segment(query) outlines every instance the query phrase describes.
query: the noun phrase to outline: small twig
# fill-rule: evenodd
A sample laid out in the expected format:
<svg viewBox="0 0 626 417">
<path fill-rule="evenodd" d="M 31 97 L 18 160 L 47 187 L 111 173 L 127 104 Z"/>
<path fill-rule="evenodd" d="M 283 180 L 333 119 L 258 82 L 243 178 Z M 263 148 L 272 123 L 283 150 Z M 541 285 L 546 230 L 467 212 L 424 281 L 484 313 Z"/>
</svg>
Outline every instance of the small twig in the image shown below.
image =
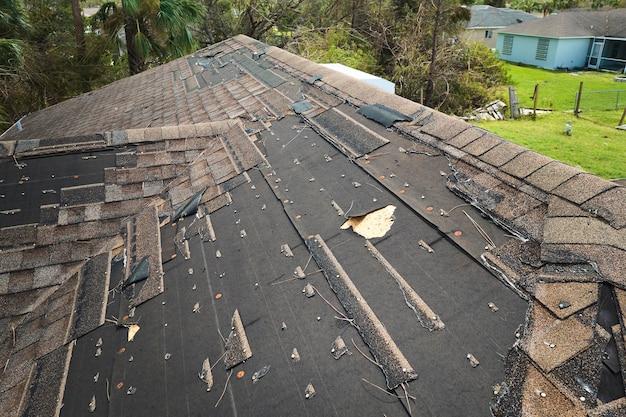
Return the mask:
<svg viewBox="0 0 626 417">
<path fill-rule="evenodd" d="M 5 373 L 9 363 L 10 359 L 11 358 L 7 358 L 7 359 L 4 366 L 3 370 L 3 374 Z"/>
<path fill-rule="evenodd" d="M 12 331 L 13 341 L 13 348 L 16 344 L 16 329 L 14 325 L 11 326 Z"/>
<path fill-rule="evenodd" d="M 223 344 L 226 345 L 226 341 L 221 332 L 218 326 L 217 330 L 219 335 L 222 340 Z"/>
<path fill-rule="evenodd" d="M 110 402 L 110 390 L 109 381 L 107 377 L 106 380 L 106 387 L 107 401 Z"/>
<path fill-rule="evenodd" d="M 453 213 L 451 212 L 458 208 L 466 206 L 471 206 L 471 204 L 467 203 L 463 204 L 461 204 L 454 207 L 447 211 L 448 214 Z"/>
<path fill-rule="evenodd" d="M 297 277 L 293 277 L 280 281 L 274 282 L 270 284 L 272 286 L 281 284 L 292 281 L 298 279 Z"/>
<path fill-rule="evenodd" d="M 382 369 L 382 366 L 376 361 L 369 358 L 356 344 L 352 338 L 351 339 L 351 340 L 354 346 L 357 350 L 362 356 L 373 364 Z"/>
<path fill-rule="evenodd" d="M 224 389 L 222 393 L 214 407 L 217 408 L 220 402 L 225 394 L 230 378 L 232 374 L 233 370 L 231 368 L 231 372 L 230 370 L 228 377 L 224 386 Z"/>
<path fill-rule="evenodd" d="M 306 126 L 305 126 L 290 140 L 284 145 L 282 146 L 281 151 L 285 148 L 303 132 L 306 128 Z"/>
<path fill-rule="evenodd" d="M 323 269 L 318 269 L 318 270 L 311 272 L 305 275 L 305 277 L 307 277 L 318 273 L 323 272 Z"/>
<path fill-rule="evenodd" d="M 352 323 L 353 321 L 354 320 L 350 319 L 342 313 L 336 308 L 323 296 L 322 295 L 316 287 L 312 286 L 312 287 L 315 291 L 322 299 L 325 302 L 338 314 L 346 320 Z"/>
<path fill-rule="evenodd" d="M 463 212 L 468 218 L 472 223 L 481 236 L 484 238 L 488 245 L 495 249 L 496 245 L 492 239 L 490 237 L 478 223 L 464 210 L 463 211 Z"/>
<path fill-rule="evenodd" d="M 352 200 L 349 208 L 344 214 L 344 218 L 349 219 L 348 214 L 351 210 L 352 209 L 354 204 L 354 200 Z"/>
<path fill-rule="evenodd" d="M 226 350 L 216 361 L 210 368 L 211 371 L 221 360 L 225 355 L 226 354 Z"/>
<path fill-rule="evenodd" d="M 380 192 L 383 193 L 383 191 L 378 187 L 370 183 L 365 183 L 368 185 Z"/>
<path fill-rule="evenodd" d="M 374 387 L 378 389 L 386 394 L 399 399 L 402 399 L 402 397 L 401 397 L 396 394 L 392 393 L 377 385 L 371 382 L 364 378 L 361 378 L 361 380 Z M 414 397 L 410 397 L 414 400 L 415 400 Z"/>
<path fill-rule="evenodd" d="M 308 266 L 312 258 L 312 255 L 310 255 L 307 262 L 304 267 L 303 270 L 303 272 L 307 270 L 306 269 Z"/>
<path fill-rule="evenodd" d="M 405 394 L 407 406 L 408 408 L 408 414 L 412 416 L 411 406 L 410 405 L 408 393 L 404 385 L 404 383 L 400 384 Z"/>
<path fill-rule="evenodd" d="M 375 155 L 369 154 L 368 153 L 367 158 L 363 158 L 367 160 L 390 154 L 390 152 L 381 152 L 383 153 L 373 154 Z"/>
</svg>

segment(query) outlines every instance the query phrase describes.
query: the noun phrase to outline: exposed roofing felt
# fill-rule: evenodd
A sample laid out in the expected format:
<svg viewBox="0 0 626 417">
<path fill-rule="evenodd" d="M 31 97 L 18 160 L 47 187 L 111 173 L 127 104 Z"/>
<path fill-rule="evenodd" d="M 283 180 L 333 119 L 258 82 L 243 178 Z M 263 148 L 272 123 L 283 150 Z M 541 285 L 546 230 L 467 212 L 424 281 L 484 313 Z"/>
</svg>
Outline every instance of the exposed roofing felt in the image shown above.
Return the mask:
<svg viewBox="0 0 626 417">
<path fill-rule="evenodd" d="M 581 10 L 563 11 L 545 17 L 541 19 L 528 21 L 505 28 L 502 32 L 507 33 L 532 36 L 551 37 L 557 38 L 564 37 L 611 37 L 626 38 L 626 9 L 614 9 L 597 11 Z"/>
<path fill-rule="evenodd" d="M 524 11 L 506 8 L 499 8 L 487 5 L 474 5 L 470 7 L 471 17 L 465 28 L 469 29 L 503 27 L 537 19 L 538 17 Z"/>
<path fill-rule="evenodd" d="M 509 143 L 489 133 L 395 95 L 386 94 L 282 50 L 239 35 L 188 56 L 25 117 L 22 130 L 11 129 L 0 143 L 0 361 L 0 408 L 3 416 L 69 416 L 240 415 L 332 415 L 507 416 L 611 416 L 624 414 L 626 281 L 624 188 Z M 370 221 L 381 236 L 367 240 L 351 229 L 340 228 L 348 219 L 352 225 Z M 369 104 L 394 115 L 390 121 L 360 114 Z M 367 215 L 382 208 L 394 217 Z"/>
</svg>

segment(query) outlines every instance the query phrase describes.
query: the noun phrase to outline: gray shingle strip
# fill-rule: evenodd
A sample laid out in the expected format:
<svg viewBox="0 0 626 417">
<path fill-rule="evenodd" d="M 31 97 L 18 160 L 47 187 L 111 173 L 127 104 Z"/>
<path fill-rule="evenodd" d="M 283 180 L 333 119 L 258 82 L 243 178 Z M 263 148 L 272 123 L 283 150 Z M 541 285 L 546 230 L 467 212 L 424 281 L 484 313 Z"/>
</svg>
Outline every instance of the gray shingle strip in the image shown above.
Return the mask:
<svg viewBox="0 0 626 417">
<path fill-rule="evenodd" d="M 306 119 L 312 121 L 316 126 L 321 127 L 322 133 L 336 146 L 340 148 L 343 152 L 352 157 L 359 157 L 371 152 L 389 142 L 388 140 L 353 119 L 344 113 L 334 109 L 330 109 L 311 119 Z"/>
<path fill-rule="evenodd" d="M 450 137 L 446 141 L 450 145 L 460 149 L 466 146 L 476 140 L 485 135 L 486 132 L 480 129 L 476 128 L 470 128 L 464 130 L 458 134 Z"/>
<path fill-rule="evenodd" d="M 537 170 L 553 161 L 552 159 L 531 151 L 526 151 L 518 155 L 510 161 L 501 167 L 501 170 L 517 178 L 525 178 Z"/>
<path fill-rule="evenodd" d="M 305 242 L 315 261 L 322 270 L 331 288 L 335 292 L 349 319 L 353 320 L 360 334 L 384 372 L 389 390 L 396 388 L 401 384 L 416 379 L 418 375 L 404 356 L 350 278 L 321 237 L 317 235 L 308 237 Z"/>
<path fill-rule="evenodd" d="M 29 387 L 23 400 L 23 404 L 21 416 L 28 417 L 54 416 L 59 414 L 61 408 L 66 379 L 70 360 L 72 356 L 73 344 L 60 347 L 47 355 L 37 360 L 31 380 L 32 382 Z"/>
<path fill-rule="evenodd" d="M 581 171 L 575 168 L 557 161 L 553 161 L 540 168 L 526 178 L 526 181 L 542 190 L 549 192 Z"/>
<path fill-rule="evenodd" d="M 548 211 L 546 215 L 548 217 L 589 217 L 592 215 L 579 207 L 579 206 L 568 201 L 552 195 L 548 203 Z"/>
<path fill-rule="evenodd" d="M 606 245 L 612 246 L 626 251 L 626 229 L 616 230 L 606 223 L 599 219 L 583 217 L 552 217 L 545 220 L 544 229 L 543 242 L 547 244 L 583 244 Z"/>
<path fill-rule="evenodd" d="M 245 171 L 262 162 L 263 158 L 259 151 L 245 132 L 241 125 L 236 125 L 229 130 L 222 136 L 225 147 L 236 164 L 241 171 Z"/>
<path fill-rule="evenodd" d="M 226 341 L 225 347 L 224 364 L 227 370 L 232 368 L 242 362 L 247 360 L 252 357 L 252 350 L 250 345 L 238 310 L 235 310 L 231 320 L 231 331 Z"/>
<path fill-rule="evenodd" d="M 85 204 L 103 202 L 105 199 L 105 187 L 103 183 L 96 184 L 92 184 L 70 187 L 61 188 L 61 193 L 60 202 L 62 206 L 67 207 L 65 206 L 83 205 Z"/>
<path fill-rule="evenodd" d="M 463 151 L 475 156 L 478 156 L 482 155 L 491 149 L 503 142 L 501 138 L 489 133 L 487 133 L 474 141 L 464 147 L 463 146 Z"/>
<path fill-rule="evenodd" d="M 158 209 L 154 206 L 149 206 L 131 220 L 133 227 L 130 229 L 135 231 L 134 236 L 134 245 L 127 244 L 127 248 L 134 248 L 129 254 L 130 258 L 138 261 L 147 256 L 150 267 L 150 275 L 138 291 L 137 295 L 131 300 L 131 305 L 136 306 L 162 293 L 164 289 L 162 261 L 161 256 L 160 230 L 159 226 Z"/>
<path fill-rule="evenodd" d="M 611 226 L 618 229 L 623 229 L 626 225 L 626 188 L 622 187 L 615 187 L 599 194 L 582 204 L 581 208 L 602 217 L 608 221 Z"/>
<path fill-rule="evenodd" d="M 31 244 L 36 241 L 37 224 L 26 224 L 24 225 L 20 225 L 0 228 L 0 248 L 16 247 L 18 246 Z"/>
<path fill-rule="evenodd" d="M 72 317 L 72 322 L 67 341 L 75 339 L 91 331 L 104 323 L 108 297 L 111 259 L 111 252 L 105 252 L 94 257 L 87 261 L 81 271 L 80 282 L 77 290 Z"/>
<path fill-rule="evenodd" d="M 605 191 L 616 186 L 616 184 L 586 173 L 581 173 L 574 176 L 553 190 L 552 193 L 556 195 L 564 198 L 577 204 L 581 204 L 588 200 Z"/>
<path fill-rule="evenodd" d="M 516 156 L 521 153 L 525 151 L 526 149 L 520 146 L 506 141 L 502 141 L 501 143 L 487 151 L 487 152 L 481 155 L 479 159 L 496 167 L 500 167 L 508 162 Z"/>
<path fill-rule="evenodd" d="M 433 136 L 447 142 L 464 131 L 471 128 L 469 124 L 453 117 L 434 111 L 430 122 L 424 125 L 421 130 L 422 132 Z"/>
</svg>

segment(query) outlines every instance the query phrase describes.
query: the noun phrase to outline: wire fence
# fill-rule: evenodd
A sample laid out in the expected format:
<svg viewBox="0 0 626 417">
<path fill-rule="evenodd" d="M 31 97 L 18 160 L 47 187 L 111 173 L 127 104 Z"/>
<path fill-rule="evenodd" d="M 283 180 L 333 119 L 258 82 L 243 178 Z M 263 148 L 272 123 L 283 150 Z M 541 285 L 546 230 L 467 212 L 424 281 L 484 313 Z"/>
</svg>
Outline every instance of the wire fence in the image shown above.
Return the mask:
<svg viewBox="0 0 626 417">
<path fill-rule="evenodd" d="M 580 110 L 584 112 L 587 111 L 599 111 L 622 110 L 626 107 L 626 90 L 584 90 L 581 96 L 580 105 Z M 575 104 L 578 100 L 578 92 L 576 92 L 574 100 Z"/>
</svg>

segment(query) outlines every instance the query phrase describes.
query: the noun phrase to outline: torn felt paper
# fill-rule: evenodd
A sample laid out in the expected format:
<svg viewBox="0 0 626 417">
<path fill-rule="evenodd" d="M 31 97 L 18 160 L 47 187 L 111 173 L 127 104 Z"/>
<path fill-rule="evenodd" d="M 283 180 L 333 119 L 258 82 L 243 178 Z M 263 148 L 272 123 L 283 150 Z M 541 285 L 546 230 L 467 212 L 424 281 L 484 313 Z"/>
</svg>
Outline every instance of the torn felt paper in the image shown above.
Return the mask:
<svg viewBox="0 0 626 417">
<path fill-rule="evenodd" d="M 382 237 L 389 231 L 395 219 L 394 214 L 396 206 L 392 205 L 388 205 L 388 206 L 375 210 L 364 215 L 351 217 L 347 221 L 342 224 L 340 228 L 344 230 L 352 227 L 353 231 L 367 239 Z"/>
</svg>

